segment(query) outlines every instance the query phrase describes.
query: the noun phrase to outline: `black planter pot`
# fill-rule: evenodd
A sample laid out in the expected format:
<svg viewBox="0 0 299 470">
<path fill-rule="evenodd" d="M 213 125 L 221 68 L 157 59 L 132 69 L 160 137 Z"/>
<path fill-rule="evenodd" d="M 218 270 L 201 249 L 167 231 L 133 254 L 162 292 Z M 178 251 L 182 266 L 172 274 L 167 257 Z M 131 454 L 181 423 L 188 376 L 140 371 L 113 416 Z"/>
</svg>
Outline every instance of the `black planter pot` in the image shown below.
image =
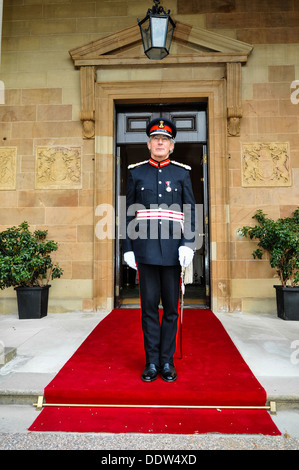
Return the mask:
<svg viewBox="0 0 299 470">
<path fill-rule="evenodd" d="M 34 319 L 41 318 L 47 315 L 48 307 L 48 300 L 50 284 L 45 286 L 27 287 L 17 287 L 15 288 L 17 295 L 19 319 Z"/>
<path fill-rule="evenodd" d="M 285 320 L 292 320 L 294 321 L 299 320 L 299 287 L 282 287 L 281 285 L 273 286 L 276 290 L 277 311 L 278 317 L 279 317 Z"/>
</svg>

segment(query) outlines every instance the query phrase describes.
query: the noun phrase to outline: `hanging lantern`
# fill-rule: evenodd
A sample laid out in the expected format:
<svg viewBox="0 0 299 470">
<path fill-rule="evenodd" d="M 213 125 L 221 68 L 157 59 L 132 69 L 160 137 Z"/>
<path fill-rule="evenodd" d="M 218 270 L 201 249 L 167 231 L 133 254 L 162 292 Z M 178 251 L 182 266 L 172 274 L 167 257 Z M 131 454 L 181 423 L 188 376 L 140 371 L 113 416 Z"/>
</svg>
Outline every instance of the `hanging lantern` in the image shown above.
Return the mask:
<svg viewBox="0 0 299 470">
<path fill-rule="evenodd" d="M 138 18 L 138 24 L 140 28 L 144 51 L 147 57 L 152 60 L 161 60 L 169 54 L 171 44 L 176 23 L 170 18 L 170 10 L 166 13 L 163 7 L 159 5 L 161 1 L 155 0 L 155 4 L 152 8 L 148 10 L 146 17 L 141 22 Z"/>
</svg>

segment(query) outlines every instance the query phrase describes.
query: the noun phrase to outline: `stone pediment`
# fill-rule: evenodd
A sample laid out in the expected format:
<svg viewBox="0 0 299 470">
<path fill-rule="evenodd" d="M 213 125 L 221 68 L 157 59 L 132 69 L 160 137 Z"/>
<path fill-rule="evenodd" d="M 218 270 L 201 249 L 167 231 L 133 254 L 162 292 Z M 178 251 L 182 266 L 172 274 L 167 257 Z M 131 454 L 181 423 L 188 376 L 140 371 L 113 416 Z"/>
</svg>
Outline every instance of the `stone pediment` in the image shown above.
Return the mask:
<svg viewBox="0 0 299 470">
<path fill-rule="evenodd" d="M 229 135 L 239 135 L 239 126 L 242 115 L 241 100 L 241 65 L 246 63 L 253 48 L 252 45 L 203 29 L 177 22 L 173 38 L 171 53 L 162 60 L 149 60 L 144 54 L 139 26 L 135 25 L 71 50 L 69 52 L 75 67 L 80 69 L 81 95 L 81 107 L 80 118 L 83 124 L 83 134 L 85 138 L 93 138 L 95 126 L 95 91 L 96 69 L 112 66 L 120 67 L 125 66 L 135 67 L 144 66 L 155 63 L 161 66 L 169 64 L 175 65 L 186 64 L 196 65 L 215 64 L 223 64 L 226 68 L 227 90 L 227 105 L 228 131 Z"/>
<path fill-rule="evenodd" d="M 169 56 L 160 61 L 150 61 L 150 62 L 179 64 L 188 63 L 224 63 L 235 62 L 246 63 L 253 46 L 249 44 L 203 29 L 177 22 L 174 33 L 172 50 Z M 73 60 L 75 67 L 90 66 L 101 67 L 115 65 L 140 65 L 149 64 L 149 59 L 144 54 L 142 50 L 142 44 L 140 32 L 138 24 L 71 50 L 69 51 L 70 55 Z"/>
</svg>

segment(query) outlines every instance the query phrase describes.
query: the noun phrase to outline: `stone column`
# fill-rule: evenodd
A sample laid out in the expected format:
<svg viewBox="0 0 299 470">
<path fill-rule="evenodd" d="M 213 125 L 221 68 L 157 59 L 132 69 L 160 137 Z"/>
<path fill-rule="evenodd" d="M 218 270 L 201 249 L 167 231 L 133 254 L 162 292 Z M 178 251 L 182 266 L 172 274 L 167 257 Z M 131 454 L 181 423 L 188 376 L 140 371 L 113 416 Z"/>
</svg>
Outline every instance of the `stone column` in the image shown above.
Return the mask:
<svg viewBox="0 0 299 470">
<path fill-rule="evenodd" d="M 227 121 L 228 119 L 227 127 L 229 136 L 240 136 L 240 120 L 242 116 L 241 95 L 241 63 L 235 62 L 237 63 L 227 63 L 226 67 L 227 73 Z"/>
</svg>

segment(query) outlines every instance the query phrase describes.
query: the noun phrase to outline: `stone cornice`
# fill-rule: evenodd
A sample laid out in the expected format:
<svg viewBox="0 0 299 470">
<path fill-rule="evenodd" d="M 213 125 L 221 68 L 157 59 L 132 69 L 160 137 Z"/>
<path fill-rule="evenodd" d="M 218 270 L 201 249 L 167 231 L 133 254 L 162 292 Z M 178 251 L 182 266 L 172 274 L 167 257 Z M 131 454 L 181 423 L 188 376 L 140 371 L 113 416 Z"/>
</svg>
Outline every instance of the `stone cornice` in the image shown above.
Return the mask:
<svg viewBox="0 0 299 470">
<path fill-rule="evenodd" d="M 241 66 L 246 63 L 253 47 L 249 44 L 200 28 L 177 22 L 174 34 L 173 41 L 184 47 L 187 52 L 183 54 L 172 53 L 161 61 L 150 60 L 143 54 L 132 56 L 132 50 L 142 44 L 139 26 L 135 25 L 71 50 L 69 52 L 75 67 L 80 69 L 81 83 L 81 112 L 80 117 L 83 127 L 83 134 L 85 138 L 94 138 L 95 124 L 95 92 L 96 70 L 102 68 L 115 66 L 146 67 L 150 64 L 162 66 L 187 64 L 194 65 L 221 64 L 226 65 L 228 135 L 233 136 L 239 136 L 240 120 L 242 116 L 241 99 Z"/>
<path fill-rule="evenodd" d="M 196 64 L 237 62 L 246 63 L 249 55 L 253 47 L 249 44 L 200 28 L 196 28 L 177 21 L 173 41 L 183 44 L 190 47 L 190 54 L 170 54 L 167 58 L 163 59 L 163 64 L 175 64 L 190 63 Z M 141 38 L 138 24 L 110 35 L 69 51 L 69 53 L 74 63 L 75 67 L 88 66 L 94 66 L 99 67 L 117 65 L 148 65 L 150 60 L 143 55 L 134 57 L 118 56 L 124 51 L 141 43 Z M 191 50 L 197 47 L 205 48 L 204 52 Z M 161 61 L 151 61 L 151 63 L 161 63 Z"/>
</svg>

